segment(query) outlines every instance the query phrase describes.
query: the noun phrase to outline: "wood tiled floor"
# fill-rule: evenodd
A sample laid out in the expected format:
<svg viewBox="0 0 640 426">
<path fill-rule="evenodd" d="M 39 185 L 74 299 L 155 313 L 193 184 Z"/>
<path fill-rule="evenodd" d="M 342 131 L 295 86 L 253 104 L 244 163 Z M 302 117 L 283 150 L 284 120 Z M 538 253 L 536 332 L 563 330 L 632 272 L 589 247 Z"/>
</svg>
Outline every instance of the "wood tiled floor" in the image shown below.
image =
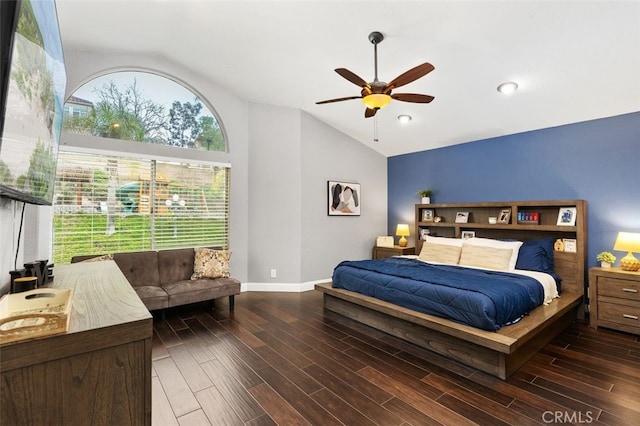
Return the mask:
<svg viewBox="0 0 640 426">
<path fill-rule="evenodd" d="M 583 324 L 574 324 L 546 347 L 508 380 L 504 381 L 466 367 L 335 314 L 323 311 L 321 293 L 313 291 L 303 293 L 244 293 L 236 297 L 235 312 L 230 314 L 224 300 L 212 312 L 203 305 L 168 311 L 165 322 L 155 319 L 153 350 L 153 425 L 368 425 L 465 425 L 593 424 L 640 425 L 640 341 L 637 336 L 605 330 L 594 330 Z"/>
</svg>

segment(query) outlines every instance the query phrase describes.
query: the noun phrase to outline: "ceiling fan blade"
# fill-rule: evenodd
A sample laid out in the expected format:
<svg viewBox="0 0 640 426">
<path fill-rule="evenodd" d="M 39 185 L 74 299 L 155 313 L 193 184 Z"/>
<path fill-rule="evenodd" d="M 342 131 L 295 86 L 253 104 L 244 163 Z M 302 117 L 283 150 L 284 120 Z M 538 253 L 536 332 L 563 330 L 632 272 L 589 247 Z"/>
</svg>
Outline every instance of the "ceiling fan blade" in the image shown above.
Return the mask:
<svg viewBox="0 0 640 426">
<path fill-rule="evenodd" d="M 397 77 L 393 80 L 387 84 L 387 88 L 385 89 L 385 93 L 389 93 L 392 89 L 400 87 L 416 80 L 427 74 L 435 69 L 434 66 L 429 63 L 424 63 L 409 70 Z"/>
<path fill-rule="evenodd" d="M 429 103 L 434 100 L 434 97 L 429 95 L 420 94 L 402 93 L 396 94 L 391 94 L 391 98 L 397 100 L 406 102 L 421 103 Z"/>
<path fill-rule="evenodd" d="M 348 100 L 356 99 L 360 99 L 363 97 L 361 96 L 349 96 L 351 97 L 346 97 L 333 99 L 316 102 L 316 104 L 324 104 L 328 103 L 337 102 Z"/>
<path fill-rule="evenodd" d="M 357 75 L 350 71 L 344 68 L 338 68 L 334 70 L 344 78 L 360 87 L 366 88 L 370 89 L 370 85 L 363 79 Z"/>
<path fill-rule="evenodd" d="M 365 118 L 369 118 L 375 116 L 376 113 L 379 108 L 372 109 L 370 108 L 366 108 L 364 116 Z"/>
</svg>

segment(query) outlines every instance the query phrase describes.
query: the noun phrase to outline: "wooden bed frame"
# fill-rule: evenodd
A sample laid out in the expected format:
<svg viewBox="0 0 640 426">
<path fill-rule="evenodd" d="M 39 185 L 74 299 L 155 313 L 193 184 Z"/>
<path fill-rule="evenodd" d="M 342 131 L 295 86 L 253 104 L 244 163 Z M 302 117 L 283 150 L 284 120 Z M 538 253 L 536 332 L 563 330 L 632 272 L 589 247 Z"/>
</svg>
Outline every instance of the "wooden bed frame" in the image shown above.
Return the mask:
<svg viewBox="0 0 640 426">
<path fill-rule="evenodd" d="M 569 206 L 577 207 L 576 226 L 567 227 L 541 223 L 536 225 L 505 224 L 500 226 L 486 227 L 483 223 L 449 224 L 459 237 L 461 231 L 479 228 L 481 236 L 492 237 L 491 232 L 497 232 L 503 239 L 506 232 L 521 240 L 536 239 L 548 236 L 577 239 L 577 252 L 558 252 L 554 254 L 555 270 L 563 279 L 561 297 L 548 305 L 538 307 L 516 324 L 504 327 L 496 332 L 486 331 L 438 317 L 421 313 L 387 302 L 344 289 L 333 288 L 330 282 L 315 285 L 315 289 L 324 293 L 324 308 L 415 344 L 421 347 L 503 379 L 508 377 L 561 332 L 578 316 L 582 316 L 586 270 L 585 266 L 586 248 L 586 202 L 581 200 L 496 203 L 416 205 L 416 218 L 420 217 L 422 208 L 434 209 L 437 213 L 452 210 L 498 208 L 510 205 L 515 218 L 519 209 L 534 208 L 555 213 L 553 224 L 559 208 Z M 416 229 L 425 224 L 416 220 Z"/>
</svg>

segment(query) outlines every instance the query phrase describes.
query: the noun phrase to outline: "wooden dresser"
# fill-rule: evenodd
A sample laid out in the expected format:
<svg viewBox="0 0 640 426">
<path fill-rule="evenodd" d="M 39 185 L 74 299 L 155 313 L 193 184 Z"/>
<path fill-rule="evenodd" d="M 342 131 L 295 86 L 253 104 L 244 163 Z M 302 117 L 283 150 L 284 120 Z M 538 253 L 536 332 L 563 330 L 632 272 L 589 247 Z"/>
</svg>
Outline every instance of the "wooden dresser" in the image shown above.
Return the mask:
<svg viewBox="0 0 640 426">
<path fill-rule="evenodd" d="M 151 425 L 151 347 L 153 319 L 113 260 L 56 266 L 54 282 L 49 287 L 73 289 L 73 298 L 68 332 L 64 334 L 8 343 L 0 347 L 1 400 L 0 413 L 1 424 L 22 425 Z"/>
<path fill-rule="evenodd" d="M 607 268 L 594 267 L 589 270 L 590 324 L 593 328 L 604 327 L 636 334 L 640 334 L 640 273 L 625 271 L 619 268 Z"/>
</svg>

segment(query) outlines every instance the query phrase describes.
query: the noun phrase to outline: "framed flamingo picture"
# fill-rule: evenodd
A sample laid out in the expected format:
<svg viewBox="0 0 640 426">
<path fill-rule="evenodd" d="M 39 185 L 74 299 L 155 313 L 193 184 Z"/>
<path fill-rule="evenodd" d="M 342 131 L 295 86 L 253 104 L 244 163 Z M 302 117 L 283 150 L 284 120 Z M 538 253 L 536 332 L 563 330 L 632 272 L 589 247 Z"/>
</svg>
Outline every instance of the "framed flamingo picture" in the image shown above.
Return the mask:
<svg viewBox="0 0 640 426">
<path fill-rule="evenodd" d="M 361 193 L 360 184 L 340 181 L 328 181 L 328 216 L 359 216 L 361 208 Z"/>
</svg>

